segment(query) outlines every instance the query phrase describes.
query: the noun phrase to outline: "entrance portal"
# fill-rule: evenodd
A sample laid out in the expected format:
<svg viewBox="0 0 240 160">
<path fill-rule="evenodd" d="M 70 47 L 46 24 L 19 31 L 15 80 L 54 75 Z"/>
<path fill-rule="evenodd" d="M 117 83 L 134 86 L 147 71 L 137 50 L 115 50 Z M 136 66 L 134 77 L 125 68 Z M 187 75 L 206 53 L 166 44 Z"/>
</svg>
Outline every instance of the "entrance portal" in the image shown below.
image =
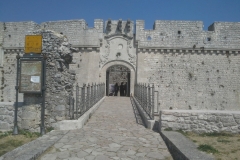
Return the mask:
<svg viewBox="0 0 240 160">
<path fill-rule="evenodd" d="M 110 96 L 114 94 L 114 88 L 116 83 L 118 83 L 119 89 L 118 95 L 116 96 L 130 96 L 130 69 L 122 65 L 116 65 L 109 67 L 106 72 L 106 91 L 108 96 Z"/>
</svg>

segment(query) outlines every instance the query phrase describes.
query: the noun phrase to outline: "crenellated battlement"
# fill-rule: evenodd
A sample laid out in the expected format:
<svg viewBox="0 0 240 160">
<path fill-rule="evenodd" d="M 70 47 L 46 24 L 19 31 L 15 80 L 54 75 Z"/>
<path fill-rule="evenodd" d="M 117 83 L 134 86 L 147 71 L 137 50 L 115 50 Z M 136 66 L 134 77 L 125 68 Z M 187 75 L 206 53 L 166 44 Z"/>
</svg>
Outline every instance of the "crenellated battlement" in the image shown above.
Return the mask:
<svg viewBox="0 0 240 160">
<path fill-rule="evenodd" d="M 144 20 L 136 20 L 136 39 L 138 42 L 140 48 L 176 48 L 180 49 L 189 48 L 195 48 L 218 49 L 240 49 L 240 22 L 216 22 L 211 25 L 207 31 L 203 30 L 203 21 L 168 21 L 156 20 L 153 27 L 153 30 L 144 30 Z"/>
<path fill-rule="evenodd" d="M 135 38 L 139 48 L 164 48 L 189 49 L 193 48 L 218 49 L 227 49 L 231 50 L 236 49 L 240 49 L 240 22 L 215 22 L 208 27 L 208 31 L 203 30 L 203 21 L 184 21 L 162 20 L 155 20 L 152 30 L 146 30 L 144 20 L 136 20 Z M 100 47 L 100 42 L 104 36 L 110 36 L 120 34 L 130 37 L 134 37 L 134 22 L 130 20 L 108 20 L 104 22 L 102 19 L 94 19 L 94 28 L 89 28 L 85 20 L 84 19 L 74 20 L 51 21 L 38 24 L 32 21 L 24 22 L 0 22 L 0 43 L 3 48 L 24 48 L 24 36 L 38 29 L 52 30 L 67 36 L 71 44 L 78 47 Z"/>
</svg>

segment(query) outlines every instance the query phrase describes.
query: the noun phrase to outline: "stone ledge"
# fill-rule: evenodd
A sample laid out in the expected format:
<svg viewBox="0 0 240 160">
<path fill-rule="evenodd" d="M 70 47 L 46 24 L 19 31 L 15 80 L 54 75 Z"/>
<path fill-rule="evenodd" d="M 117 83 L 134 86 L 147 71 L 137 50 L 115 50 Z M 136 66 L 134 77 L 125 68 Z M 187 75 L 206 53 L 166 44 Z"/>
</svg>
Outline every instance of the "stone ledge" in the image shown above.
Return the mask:
<svg viewBox="0 0 240 160">
<path fill-rule="evenodd" d="M 53 125 L 53 126 L 55 130 L 70 130 L 79 129 L 83 127 L 91 116 L 98 108 L 102 103 L 104 101 L 105 97 L 104 97 L 91 108 L 86 112 L 77 120 L 65 120 L 58 122 L 54 124 Z"/>
<path fill-rule="evenodd" d="M 196 145 L 195 144 L 180 133 L 176 132 L 166 131 L 162 131 L 164 132 L 160 132 L 160 133 L 168 148 L 173 158 L 173 159 L 180 160 L 192 160 L 190 159 L 199 160 L 214 160 L 214 157 L 198 150 Z"/>
<path fill-rule="evenodd" d="M 136 97 L 132 97 L 137 108 L 141 117 L 142 117 L 144 123 L 146 127 L 146 128 L 150 129 L 154 129 L 155 125 L 156 121 L 155 123 L 155 120 L 151 120 L 150 118 L 142 108 L 138 102 L 135 98 Z"/>
<path fill-rule="evenodd" d="M 53 145 L 67 133 L 69 131 L 52 131 L 48 133 L 47 134 L 40 137 L 35 140 L 21 146 L 7 153 L 0 157 L 0 160 L 31 160 L 36 159 L 44 152 Z"/>
</svg>

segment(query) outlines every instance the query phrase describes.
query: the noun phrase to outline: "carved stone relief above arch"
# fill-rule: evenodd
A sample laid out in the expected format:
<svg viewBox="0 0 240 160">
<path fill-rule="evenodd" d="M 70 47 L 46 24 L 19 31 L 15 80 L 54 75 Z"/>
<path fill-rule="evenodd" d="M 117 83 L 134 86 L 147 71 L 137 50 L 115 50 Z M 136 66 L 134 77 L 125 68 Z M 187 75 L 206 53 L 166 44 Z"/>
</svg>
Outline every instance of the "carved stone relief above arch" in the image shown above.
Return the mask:
<svg viewBox="0 0 240 160">
<path fill-rule="evenodd" d="M 120 35 L 116 35 L 116 36 L 107 37 L 103 40 L 103 44 L 101 48 L 100 49 L 100 59 L 99 66 L 100 68 L 110 61 L 124 61 L 131 64 L 135 69 L 136 65 L 136 50 L 133 46 L 133 39 L 125 36 Z"/>
</svg>

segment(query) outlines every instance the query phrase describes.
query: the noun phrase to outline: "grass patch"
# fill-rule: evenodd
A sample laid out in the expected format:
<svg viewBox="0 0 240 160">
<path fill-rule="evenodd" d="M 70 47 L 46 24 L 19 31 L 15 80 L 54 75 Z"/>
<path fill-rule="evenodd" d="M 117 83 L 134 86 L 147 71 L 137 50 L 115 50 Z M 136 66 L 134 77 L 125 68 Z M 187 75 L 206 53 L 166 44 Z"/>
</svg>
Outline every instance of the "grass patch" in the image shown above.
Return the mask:
<svg viewBox="0 0 240 160">
<path fill-rule="evenodd" d="M 226 143 L 230 143 L 232 141 L 225 139 L 219 138 L 218 137 L 217 142 Z"/>
<path fill-rule="evenodd" d="M 40 133 L 34 132 L 33 133 L 25 130 L 19 130 L 19 134 L 17 135 L 12 135 L 12 131 L 4 132 L 0 132 L 0 156 L 1 156 L 10 151 L 14 149 L 39 137 L 40 135 Z"/>
<path fill-rule="evenodd" d="M 164 131 L 172 131 L 174 130 L 170 127 L 166 128 L 165 127 Z"/>
<path fill-rule="evenodd" d="M 191 132 L 187 132 L 182 135 L 184 135 L 191 140 L 198 146 L 199 146 L 198 149 L 205 152 L 213 154 L 214 158 L 218 160 L 231 159 L 235 160 L 239 159 L 240 155 L 240 134 L 234 134 L 222 132 L 220 133 L 212 132 L 214 133 L 209 133 L 199 134 Z"/>
<path fill-rule="evenodd" d="M 40 135 L 40 133 L 36 132 L 30 132 L 26 130 L 19 130 L 19 134 L 22 135 L 23 135 L 27 138 L 39 137 Z"/>
<path fill-rule="evenodd" d="M 205 144 L 201 144 L 203 145 L 199 145 L 198 149 L 205 152 L 210 153 L 214 153 L 212 154 L 218 153 L 218 150 L 211 146 L 212 145 Z"/>
<path fill-rule="evenodd" d="M 0 139 L 8 136 L 12 134 L 12 131 L 7 131 L 9 132 L 0 132 Z"/>
<path fill-rule="evenodd" d="M 217 133 L 219 132 L 214 132 L 210 133 L 204 133 L 199 135 L 201 136 L 205 136 L 214 137 L 225 136 L 228 137 L 233 135 L 228 133 L 223 132 Z"/>
</svg>

